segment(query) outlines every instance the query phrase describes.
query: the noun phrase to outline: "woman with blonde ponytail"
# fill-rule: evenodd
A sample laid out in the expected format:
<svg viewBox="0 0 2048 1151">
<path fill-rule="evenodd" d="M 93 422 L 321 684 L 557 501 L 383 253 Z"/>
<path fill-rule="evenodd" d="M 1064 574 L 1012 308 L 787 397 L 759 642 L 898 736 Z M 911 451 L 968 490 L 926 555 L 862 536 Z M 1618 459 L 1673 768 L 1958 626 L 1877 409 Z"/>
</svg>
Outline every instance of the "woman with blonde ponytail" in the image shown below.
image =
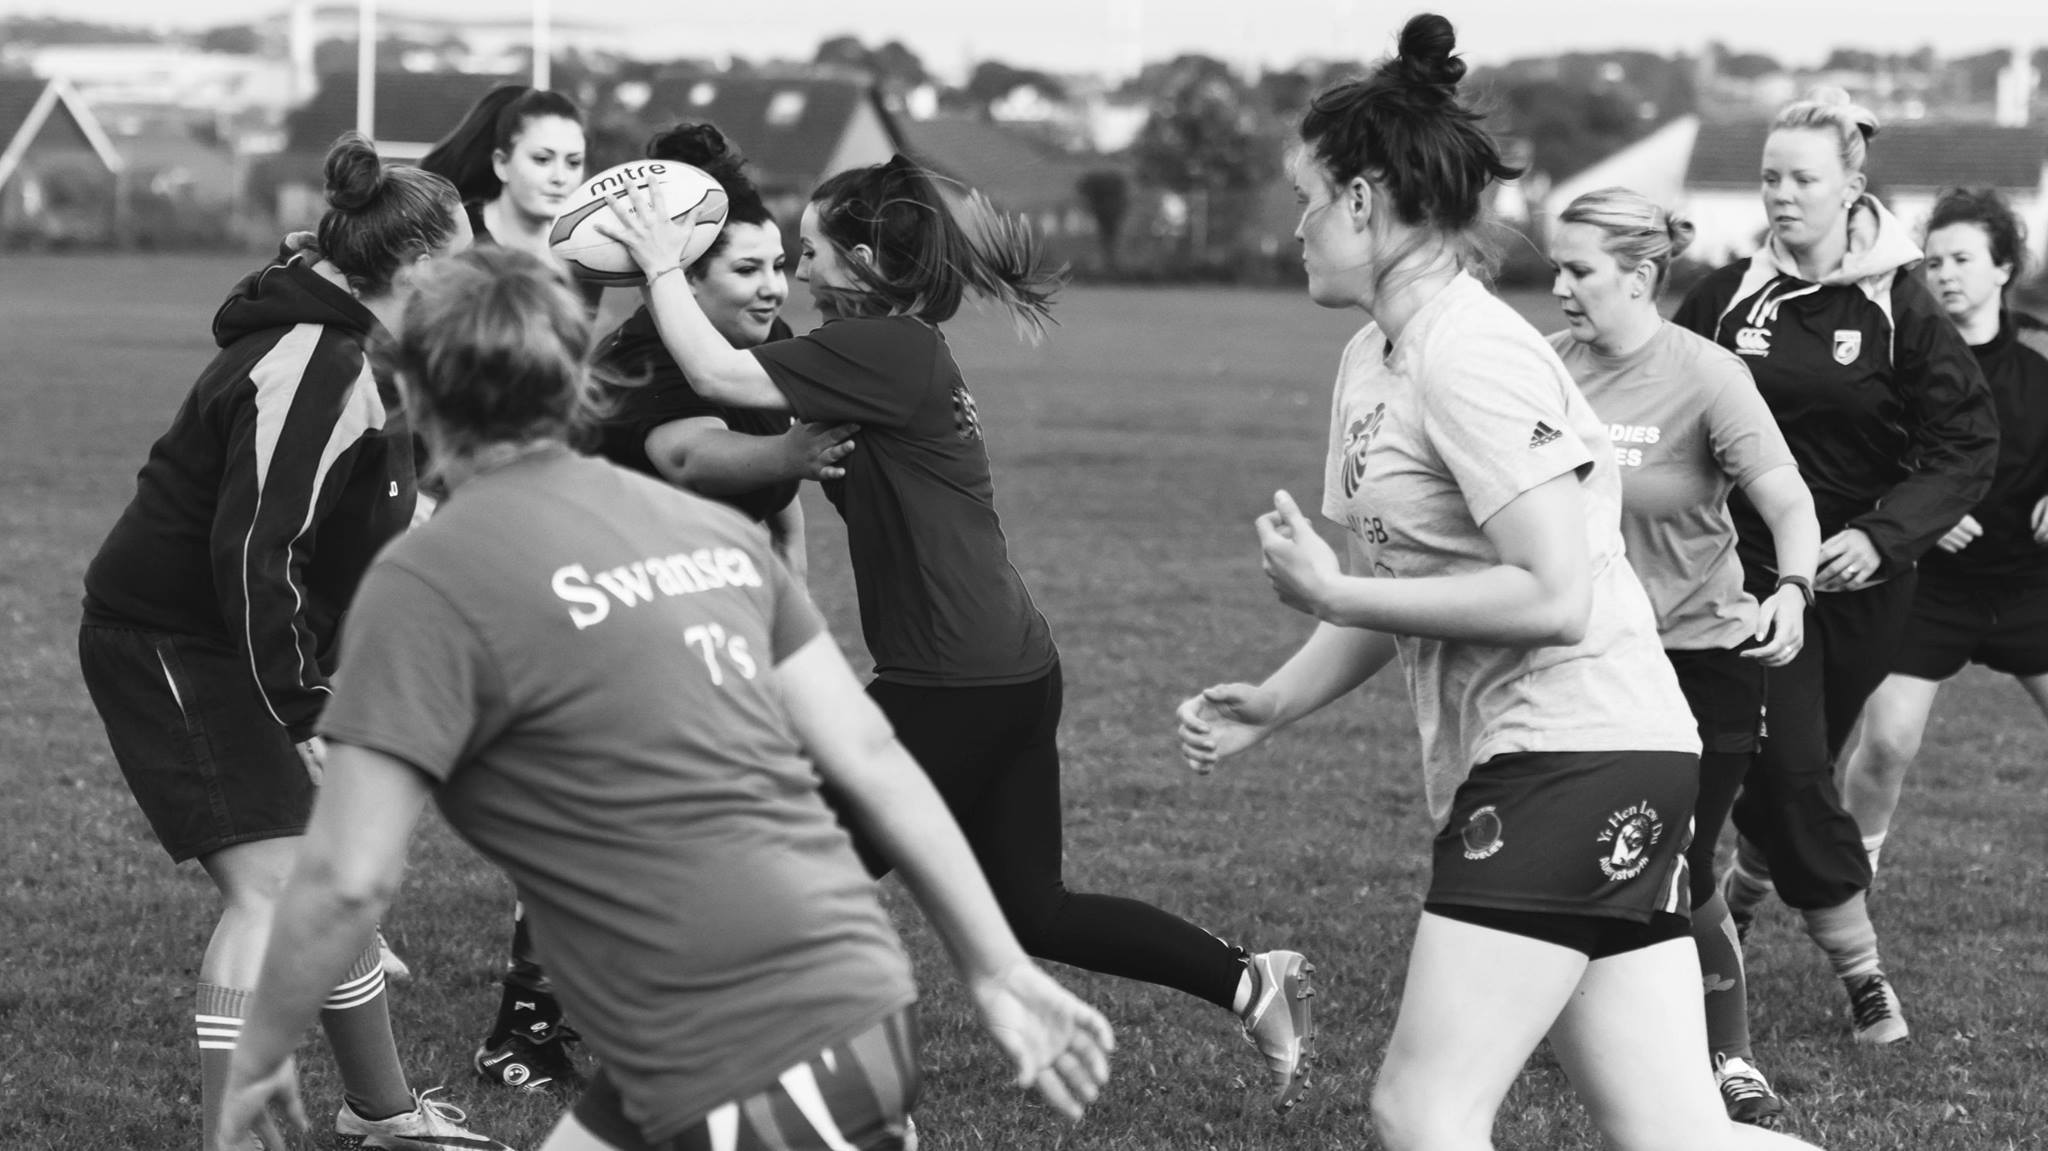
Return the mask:
<svg viewBox="0 0 2048 1151">
<path fill-rule="evenodd" d="M 1306 1086 L 1312 1039 L 1310 967 L 1297 951 L 1251 954 L 1174 915 L 1133 899 L 1068 892 L 1063 877 L 1058 729 L 1063 701 L 1061 667 L 1049 628 L 1011 559 L 996 508 L 984 430 L 971 394 L 940 328 L 971 294 L 1005 307 L 1028 337 L 1043 332 L 1059 277 L 1042 269 L 1036 238 L 1026 227 L 970 200 L 971 227 L 962 225 L 928 173 L 899 155 L 887 163 L 838 173 L 816 189 L 800 221 L 799 281 L 807 284 L 826 324 L 807 335 L 742 350 L 720 335 L 689 288 L 679 259 L 694 218 L 671 221 L 657 191 L 619 200 L 613 229 L 648 273 L 647 297 L 662 340 L 700 395 L 719 403 L 793 414 L 802 421 L 859 425 L 859 449 L 840 462 L 846 474 L 821 485 L 846 522 L 863 633 L 876 667 L 868 691 L 958 818 L 1014 930 L 1030 954 L 1091 970 L 1170 986 L 1233 1011 L 1264 1058 L 1276 1110 L 1290 1109 Z M 856 818 L 856 841 L 874 873 L 888 869 Z"/>
<path fill-rule="evenodd" d="M 1663 645 L 1698 725 L 1703 749 L 1688 862 L 1693 936 L 1704 978 L 1708 1046 L 1730 1118 L 1767 1127 L 1782 1123 L 1783 1105 L 1755 1064 L 1749 1037 L 1743 964 L 1738 940 L 1714 883 L 1714 854 L 1723 824 L 1760 741 L 1767 668 L 1785 665 L 1803 646 L 1804 617 L 1820 539 L 1812 502 L 1784 439 L 1739 357 L 1662 318 L 1656 303 L 1672 262 L 1692 240 L 1693 225 L 1628 188 L 1606 188 L 1577 197 L 1560 215 L 1550 241 L 1554 290 L 1569 328 L 1549 340 L 1606 426 L 1622 483 L 1622 531 L 1629 561 L 1650 596 Z M 1792 578 L 1762 601 L 1745 590 L 1727 498 L 1738 487 L 1758 509 L 1771 532 L 1778 570 Z"/>
<path fill-rule="evenodd" d="M 1994 405 L 1974 357 L 1919 277 L 1906 272 L 1922 255 L 1902 225 L 1866 188 L 1865 163 L 1877 120 L 1838 89 L 1824 88 L 1780 111 L 1765 142 L 1760 185 L 1770 228 L 1762 251 L 1710 274 L 1694 288 L 1673 318 L 1744 358 L 1811 491 L 1823 534 L 1804 649 L 1769 677 L 1769 731 L 1731 814 L 1741 839 L 1722 891 L 1739 930 L 1773 889 L 1795 910 L 1845 986 L 1854 1036 L 1860 1043 L 1891 1044 L 1910 1034 L 1898 995 L 1882 970 L 1866 896 L 1872 873 L 1861 830 L 1842 802 L 1833 766 L 1866 700 L 1891 668 L 1913 605 L 1916 561 L 1978 503 L 1990 485 L 1998 456 Z M 1731 498 L 1746 586 L 1761 600 L 1804 574 L 1779 567 L 1760 510 L 1738 491 Z"/>
</svg>

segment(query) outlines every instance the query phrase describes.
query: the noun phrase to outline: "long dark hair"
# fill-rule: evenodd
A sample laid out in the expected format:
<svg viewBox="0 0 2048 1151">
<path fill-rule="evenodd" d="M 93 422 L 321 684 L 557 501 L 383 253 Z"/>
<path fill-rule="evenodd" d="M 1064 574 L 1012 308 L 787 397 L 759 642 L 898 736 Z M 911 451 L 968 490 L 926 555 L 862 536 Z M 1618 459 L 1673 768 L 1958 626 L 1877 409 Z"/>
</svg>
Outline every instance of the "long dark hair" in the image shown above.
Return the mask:
<svg viewBox="0 0 2048 1151">
<path fill-rule="evenodd" d="M 886 163 L 848 170 L 826 179 L 812 194 L 820 231 L 837 249 L 862 290 L 841 293 L 840 308 L 849 315 L 911 315 L 935 324 L 951 319 L 970 292 L 1011 311 L 1022 335 L 1036 340 L 1052 320 L 1049 306 L 1063 279 L 1064 269 L 1044 269 L 1042 247 L 1024 219 L 997 212 L 979 192 L 968 195 L 960 215 L 945 201 L 932 174 L 899 153 Z M 852 250 L 864 244 L 874 256 L 870 262 L 853 259 Z"/>
<path fill-rule="evenodd" d="M 400 266 L 446 245 L 456 230 L 462 206 L 453 185 L 439 175 L 406 166 L 386 167 L 369 139 L 353 131 L 340 135 L 327 154 L 324 165 L 325 198 L 330 206 L 317 225 L 317 247 L 322 256 L 336 266 L 360 295 L 375 296 L 387 291 Z"/>
<path fill-rule="evenodd" d="M 1493 138 L 1481 127 L 1482 114 L 1459 100 L 1457 89 L 1467 67 L 1453 52 L 1457 42 L 1452 24 L 1440 14 L 1424 13 L 1411 18 L 1402 29 L 1396 55 L 1381 62 L 1369 76 L 1329 87 L 1314 97 L 1300 125 L 1300 139 L 1335 184 L 1341 186 L 1363 176 L 1385 200 L 1396 219 L 1447 245 L 1464 267 L 1485 267 L 1492 253 L 1476 231 L 1487 188 L 1495 181 L 1516 178 L 1522 170 L 1506 162 Z M 1412 252 L 1411 248 L 1381 261 L 1380 280 Z"/>
<path fill-rule="evenodd" d="M 583 127 L 584 118 L 576 103 L 558 92 L 517 85 L 504 85 L 492 89 L 476 102 L 458 125 L 432 147 L 417 166 L 446 178 L 457 188 L 464 202 L 495 201 L 503 188 L 492 164 L 495 153 L 509 153 L 529 120 L 556 116 Z"/>
<path fill-rule="evenodd" d="M 746 159 L 720 130 L 711 124 L 685 121 L 655 134 L 646 144 L 645 157 L 694 165 L 713 177 L 725 191 L 728 202 L 726 222 L 772 226 L 776 223 L 758 188 L 745 169 Z M 728 244 L 728 235 L 722 230 L 711 246 L 684 271 L 691 280 L 701 279 L 711 262 Z"/>
</svg>

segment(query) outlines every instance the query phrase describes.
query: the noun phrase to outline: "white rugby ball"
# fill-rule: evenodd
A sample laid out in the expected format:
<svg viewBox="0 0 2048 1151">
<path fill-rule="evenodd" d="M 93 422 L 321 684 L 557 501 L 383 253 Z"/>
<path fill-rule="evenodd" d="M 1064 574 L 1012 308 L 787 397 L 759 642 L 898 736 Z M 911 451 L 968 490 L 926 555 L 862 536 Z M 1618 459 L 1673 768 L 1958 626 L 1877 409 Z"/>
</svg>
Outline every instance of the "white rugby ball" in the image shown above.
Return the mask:
<svg viewBox="0 0 2048 1151">
<path fill-rule="evenodd" d="M 677 220 L 700 205 L 704 206 L 681 260 L 686 266 L 713 245 L 726 220 L 728 201 L 722 186 L 711 175 L 692 165 L 668 160 L 637 160 L 611 167 L 589 178 L 573 192 L 551 226 L 548 241 L 551 252 L 579 278 L 608 285 L 633 286 L 643 283 L 645 276 L 625 245 L 599 232 L 597 223 L 614 219 L 606 201 L 631 188 L 661 187 L 667 211 Z"/>
</svg>

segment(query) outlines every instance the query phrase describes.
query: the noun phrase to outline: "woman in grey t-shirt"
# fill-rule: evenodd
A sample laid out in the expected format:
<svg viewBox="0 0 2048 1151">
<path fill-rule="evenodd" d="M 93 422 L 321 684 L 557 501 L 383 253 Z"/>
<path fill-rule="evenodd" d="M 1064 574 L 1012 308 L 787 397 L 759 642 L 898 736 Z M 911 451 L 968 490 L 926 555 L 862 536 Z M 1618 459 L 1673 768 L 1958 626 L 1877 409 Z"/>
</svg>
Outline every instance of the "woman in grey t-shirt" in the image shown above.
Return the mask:
<svg viewBox="0 0 2048 1151">
<path fill-rule="evenodd" d="M 1693 936 L 1704 974 L 1708 1043 L 1730 1118 L 1766 1126 L 1782 1123 L 1783 1105 L 1753 1061 L 1740 944 L 1714 881 L 1714 848 L 1761 737 L 1766 668 L 1782 666 L 1800 651 L 1820 539 L 1813 503 L 1775 419 L 1738 356 L 1662 318 L 1656 302 L 1670 264 L 1692 238 L 1693 226 L 1630 189 L 1608 187 L 1576 198 L 1559 217 L 1550 242 L 1554 290 L 1569 327 L 1549 340 L 1608 430 L 1623 489 L 1622 530 L 1629 559 L 1656 611 L 1660 637 L 1700 729 L 1703 750 L 1689 861 Z M 1771 530 L 1780 574 L 1775 592 L 1761 603 L 1745 591 L 1728 496 L 1739 487 Z"/>
</svg>

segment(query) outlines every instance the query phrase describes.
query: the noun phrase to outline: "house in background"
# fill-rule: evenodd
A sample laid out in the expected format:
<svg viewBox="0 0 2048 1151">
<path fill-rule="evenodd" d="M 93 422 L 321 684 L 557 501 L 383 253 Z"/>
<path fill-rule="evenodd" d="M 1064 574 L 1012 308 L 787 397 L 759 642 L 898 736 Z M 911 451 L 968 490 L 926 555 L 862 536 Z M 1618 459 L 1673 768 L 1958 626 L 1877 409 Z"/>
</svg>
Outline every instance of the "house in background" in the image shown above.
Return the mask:
<svg viewBox="0 0 2048 1151">
<path fill-rule="evenodd" d="M 910 157 L 964 188 L 982 192 L 1001 210 L 1022 215 L 1043 240 L 1054 262 L 1103 263 L 1107 258 L 1100 245 L 1097 219 L 1081 189 L 1082 178 L 1095 171 L 1121 172 L 1136 199 L 1134 182 L 1125 164 L 1116 160 L 1062 149 L 1037 133 L 971 115 L 949 115 L 901 123 Z"/>
<path fill-rule="evenodd" d="M 1687 257 L 1715 265 L 1753 253 L 1762 243 L 1766 226 L 1760 187 L 1760 163 L 1769 120 L 1714 121 L 1686 115 L 1549 189 L 1542 209 L 1551 219 L 1580 193 L 1608 185 L 1628 186 L 1691 217 L 1697 232 Z M 1916 234 L 1941 188 L 1957 185 L 1988 185 L 2000 189 L 2027 225 L 2030 252 L 2037 267 L 2048 248 L 2048 131 L 2038 126 L 2008 126 L 1979 122 L 1912 121 L 1884 127 L 1870 145 L 1867 173 L 1871 190 Z"/>
<path fill-rule="evenodd" d="M 0 76 L 0 242 L 97 242 L 118 235 L 122 226 L 122 185 L 126 164 L 91 110 L 65 79 Z"/>
<path fill-rule="evenodd" d="M 851 168 L 884 162 L 906 147 L 901 125 L 872 83 L 848 78 L 724 73 L 667 77 L 639 86 L 621 85 L 615 97 L 650 134 L 684 121 L 713 123 L 748 158 L 754 179 L 791 239 L 797 218 L 811 191 L 827 176 Z"/>
</svg>

